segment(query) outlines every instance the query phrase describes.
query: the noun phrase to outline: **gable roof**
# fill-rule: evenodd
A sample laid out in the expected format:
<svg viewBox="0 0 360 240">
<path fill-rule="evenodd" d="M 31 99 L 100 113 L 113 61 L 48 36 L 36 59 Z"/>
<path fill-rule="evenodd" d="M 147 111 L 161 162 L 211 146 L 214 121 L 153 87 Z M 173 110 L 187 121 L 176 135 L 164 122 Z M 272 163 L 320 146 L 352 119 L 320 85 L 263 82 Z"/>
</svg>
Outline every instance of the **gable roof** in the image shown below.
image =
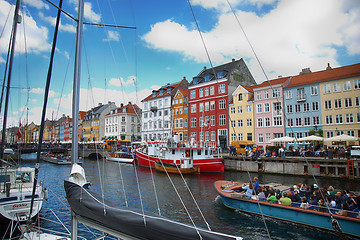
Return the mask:
<svg viewBox="0 0 360 240">
<path fill-rule="evenodd" d="M 254 90 L 259 88 L 270 87 L 270 85 L 273 86 L 281 84 L 283 84 L 291 78 L 292 77 L 281 77 L 283 78 L 272 79 L 274 80 L 265 81 L 262 83 L 261 84 L 252 86 L 253 91 Z"/>
<path fill-rule="evenodd" d="M 303 85 L 322 82 L 326 81 L 342 79 L 356 76 L 360 76 L 360 63 L 357 64 L 335 68 L 331 68 L 326 70 L 298 75 L 292 77 L 289 83 L 285 88 L 293 87 Z"/>
</svg>

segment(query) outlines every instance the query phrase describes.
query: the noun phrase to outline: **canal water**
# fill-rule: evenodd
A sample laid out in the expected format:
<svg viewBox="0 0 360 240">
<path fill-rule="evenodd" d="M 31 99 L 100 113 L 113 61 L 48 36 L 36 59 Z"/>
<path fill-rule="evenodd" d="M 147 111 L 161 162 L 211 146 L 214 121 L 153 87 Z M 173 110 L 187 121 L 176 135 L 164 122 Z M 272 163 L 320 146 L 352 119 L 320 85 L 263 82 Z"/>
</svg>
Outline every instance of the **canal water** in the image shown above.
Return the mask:
<svg viewBox="0 0 360 240">
<path fill-rule="evenodd" d="M 157 201 L 160 208 L 161 215 L 183 223 L 192 224 L 178 196 L 180 195 L 195 224 L 199 227 L 206 228 L 206 224 L 202 217 L 202 213 L 212 230 L 242 237 L 246 239 L 269 239 L 269 234 L 272 239 L 338 239 L 338 236 L 332 233 L 266 218 L 265 221 L 269 232 L 268 236 L 262 217 L 243 213 L 226 208 L 221 202 L 213 186 L 215 180 L 230 180 L 249 181 L 249 173 L 227 171 L 222 174 L 204 174 L 184 176 L 184 180 L 178 175 L 171 175 L 171 182 L 166 174 L 128 164 L 122 164 L 104 161 L 89 160 L 85 159 L 83 165 L 87 179 L 92 185 L 90 190 L 102 195 L 107 199 L 121 206 L 127 201 L 128 206 L 142 209 L 136 175 L 138 176 L 139 186 L 141 194 L 142 204 L 146 210 L 158 213 Z M 64 232 L 65 228 L 57 223 L 54 213 L 70 231 L 70 213 L 69 206 L 66 200 L 62 181 L 69 176 L 71 166 L 60 166 L 48 163 L 41 163 L 40 168 L 39 178 L 49 191 L 49 199 L 44 204 L 41 214 L 42 218 L 53 219 L 54 223 L 43 219 L 41 223 L 43 228 Z M 295 184 L 299 183 L 314 184 L 314 179 L 310 176 L 292 176 L 250 173 L 251 178 L 257 176 L 262 183 L 276 182 L 286 184 Z M 324 178 L 317 178 L 318 184 L 322 187 L 331 185 L 338 189 L 347 189 L 359 192 L 360 188 L 357 182 L 346 179 Z M 95 238 L 99 233 L 80 224 L 79 235 L 88 238 Z M 201 209 L 200 213 L 193 200 L 193 196 Z M 176 192 L 173 185 L 176 187 Z"/>
</svg>

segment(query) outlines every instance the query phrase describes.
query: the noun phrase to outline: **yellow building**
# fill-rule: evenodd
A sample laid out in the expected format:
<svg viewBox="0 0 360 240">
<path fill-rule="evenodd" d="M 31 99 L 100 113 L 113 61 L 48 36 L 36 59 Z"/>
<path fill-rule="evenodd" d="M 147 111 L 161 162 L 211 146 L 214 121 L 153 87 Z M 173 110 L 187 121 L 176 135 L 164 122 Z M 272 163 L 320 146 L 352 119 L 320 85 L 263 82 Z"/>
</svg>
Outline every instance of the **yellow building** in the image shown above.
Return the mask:
<svg viewBox="0 0 360 240">
<path fill-rule="evenodd" d="M 229 105 L 229 124 L 230 142 L 238 140 L 243 140 L 254 141 L 254 135 L 255 131 L 254 124 L 254 111 L 253 107 L 254 101 L 254 97 L 252 87 L 247 87 L 239 85 L 232 95 L 232 100 Z"/>
<path fill-rule="evenodd" d="M 360 136 L 360 64 L 354 64 L 356 65 L 347 66 L 340 69 L 347 72 L 346 77 L 320 83 L 322 118 L 324 137 L 332 137 L 338 135 L 345 134 L 358 137 Z M 327 143 L 327 145 L 331 145 L 331 143 Z"/>
<path fill-rule="evenodd" d="M 173 121 L 173 132 L 174 134 L 178 134 L 179 140 L 181 142 L 188 142 L 188 103 L 187 96 L 188 90 L 186 89 L 178 89 L 173 99 L 172 110 L 171 112 Z"/>
</svg>

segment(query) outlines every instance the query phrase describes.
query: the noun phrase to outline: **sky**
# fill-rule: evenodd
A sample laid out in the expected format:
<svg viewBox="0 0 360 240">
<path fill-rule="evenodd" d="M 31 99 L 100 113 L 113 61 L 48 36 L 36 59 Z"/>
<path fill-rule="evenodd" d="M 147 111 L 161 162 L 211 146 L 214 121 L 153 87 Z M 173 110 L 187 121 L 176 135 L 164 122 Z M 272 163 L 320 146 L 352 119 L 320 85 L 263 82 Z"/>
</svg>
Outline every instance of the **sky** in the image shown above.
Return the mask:
<svg viewBox="0 0 360 240">
<path fill-rule="evenodd" d="M 224 64 L 234 59 L 243 58 L 257 83 L 283 76 L 297 75 L 304 68 L 309 68 L 313 71 L 325 70 L 328 63 L 333 67 L 345 66 L 360 63 L 360 1 L 352 0 L 190 0 L 190 5 L 187 0 L 170 1 L 166 0 L 93 0 L 85 2 L 84 22 L 110 24 L 137 27 L 133 29 L 85 25 L 83 38 L 80 101 L 80 110 L 87 111 L 100 103 L 115 102 L 117 106 L 130 101 L 142 107 L 141 100 L 150 94 L 152 90 L 167 84 L 178 82 L 185 77 L 190 82 L 203 68 Z M 44 93 L 57 12 L 56 8 L 44 0 L 23 0 L 20 8 L 22 19 L 17 32 L 9 102 L 8 126 L 19 126 L 19 121 L 40 124 Z M 46 119 L 59 119 L 63 114 L 71 116 L 76 26 L 75 21 L 62 13 L 55 54 Z M 0 0 L 0 78 L 4 80 L 5 66 L 14 11 L 15 0 Z M 63 0 L 63 9 L 77 19 L 77 0 Z"/>
</svg>

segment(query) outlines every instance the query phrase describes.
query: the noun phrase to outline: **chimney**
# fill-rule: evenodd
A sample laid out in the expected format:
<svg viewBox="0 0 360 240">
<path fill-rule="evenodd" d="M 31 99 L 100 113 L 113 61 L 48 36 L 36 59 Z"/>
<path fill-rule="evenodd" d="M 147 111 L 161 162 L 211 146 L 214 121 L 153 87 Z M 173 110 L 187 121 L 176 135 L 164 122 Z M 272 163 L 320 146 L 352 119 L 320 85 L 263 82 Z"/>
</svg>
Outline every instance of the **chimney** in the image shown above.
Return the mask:
<svg viewBox="0 0 360 240">
<path fill-rule="evenodd" d="M 333 69 L 332 68 L 332 66 L 331 68 L 330 63 L 328 63 L 328 65 L 326 69 L 327 70 Z"/>
<path fill-rule="evenodd" d="M 125 106 L 123 105 L 125 104 L 121 103 L 121 107 Z"/>
<path fill-rule="evenodd" d="M 310 73 L 311 73 L 311 72 L 310 68 L 303 68 L 301 72 L 300 71 L 299 75 Z"/>
<path fill-rule="evenodd" d="M 184 75 L 183 80 L 186 80 L 186 77 Z"/>
<path fill-rule="evenodd" d="M 235 59 L 233 57 L 232 62 L 235 62 Z"/>
<path fill-rule="evenodd" d="M 205 71 L 207 69 L 205 65 L 203 70 Z"/>
</svg>

